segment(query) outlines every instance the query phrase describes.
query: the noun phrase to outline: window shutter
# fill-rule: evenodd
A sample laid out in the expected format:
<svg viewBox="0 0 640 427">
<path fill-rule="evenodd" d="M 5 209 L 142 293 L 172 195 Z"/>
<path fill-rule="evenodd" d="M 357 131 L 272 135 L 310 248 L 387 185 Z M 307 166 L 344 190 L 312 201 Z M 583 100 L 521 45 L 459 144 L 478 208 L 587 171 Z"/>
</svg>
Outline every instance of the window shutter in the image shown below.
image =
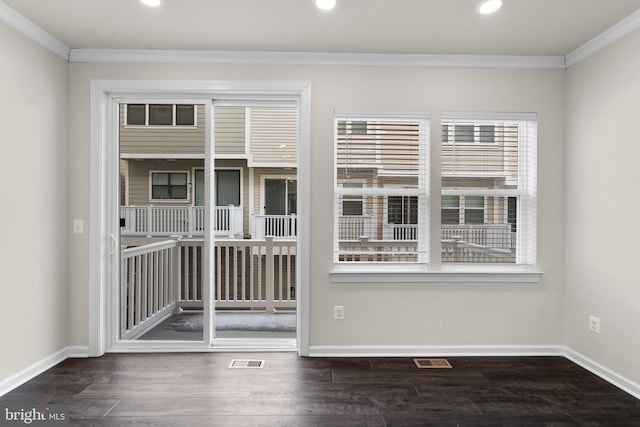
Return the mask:
<svg viewBox="0 0 640 427">
<path fill-rule="evenodd" d="M 335 122 L 334 261 L 339 262 L 426 262 L 427 247 L 428 159 L 428 116 L 395 114 L 379 115 L 336 113 Z"/>
<path fill-rule="evenodd" d="M 535 114 L 491 114 L 443 113 L 442 118 L 441 182 L 442 194 L 442 263 L 500 263 L 533 265 L 535 261 L 536 167 L 537 120 Z"/>
</svg>

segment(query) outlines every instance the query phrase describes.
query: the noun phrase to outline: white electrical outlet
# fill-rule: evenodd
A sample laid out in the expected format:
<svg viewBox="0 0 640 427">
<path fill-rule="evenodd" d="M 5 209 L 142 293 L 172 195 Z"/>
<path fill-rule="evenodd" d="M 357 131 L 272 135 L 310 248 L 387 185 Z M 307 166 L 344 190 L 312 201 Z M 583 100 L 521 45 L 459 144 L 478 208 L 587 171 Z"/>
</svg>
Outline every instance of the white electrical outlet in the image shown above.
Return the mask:
<svg viewBox="0 0 640 427">
<path fill-rule="evenodd" d="M 334 306 L 334 320 L 343 320 L 344 318 L 344 306 Z"/>
<path fill-rule="evenodd" d="M 590 315 L 589 318 L 589 330 L 595 333 L 600 333 L 600 318 L 596 317 L 597 316 Z"/>
</svg>

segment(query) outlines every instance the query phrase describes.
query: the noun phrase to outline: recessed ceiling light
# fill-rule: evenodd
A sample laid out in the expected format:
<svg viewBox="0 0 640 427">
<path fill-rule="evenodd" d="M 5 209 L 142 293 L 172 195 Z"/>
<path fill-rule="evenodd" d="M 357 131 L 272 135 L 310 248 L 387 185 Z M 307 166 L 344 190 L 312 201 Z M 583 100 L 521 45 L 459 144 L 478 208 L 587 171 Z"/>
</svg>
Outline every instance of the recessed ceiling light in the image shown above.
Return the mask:
<svg viewBox="0 0 640 427">
<path fill-rule="evenodd" d="M 323 10 L 330 10 L 334 8 L 336 4 L 336 0 L 315 0 L 315 3 L 317 7 Z"/>
<path fill-rule="evenodd" d="M 479 13 L 484 15 L 491 14 L 495 12 L 501 8 L 502 4 L 502 0 L 484 0 L 486 1 L 481 1 L 478 5 L 477 9 Z"/>
<path fill-rule="evenodd" d="M 148 6 L 155 7 L 157 7 L 161 5 L 162 0 L 140 0 L 142 3 Z"/>
</svg>

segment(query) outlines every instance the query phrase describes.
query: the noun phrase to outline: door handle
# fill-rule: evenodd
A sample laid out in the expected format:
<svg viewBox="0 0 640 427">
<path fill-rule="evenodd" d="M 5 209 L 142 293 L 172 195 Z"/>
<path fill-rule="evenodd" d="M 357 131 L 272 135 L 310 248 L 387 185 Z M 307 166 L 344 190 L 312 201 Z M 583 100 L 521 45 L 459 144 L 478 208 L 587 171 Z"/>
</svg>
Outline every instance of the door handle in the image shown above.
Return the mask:
<svg viewBox="0 0 640 427">
<path fill-rule="evenodd" d="M 117 238 L 112 234 L 109 235 L 110 241 L 110 256 L 115 256 L 117 252 L 117 247 L 118 243 L 117 242 Z"/>
</svg>

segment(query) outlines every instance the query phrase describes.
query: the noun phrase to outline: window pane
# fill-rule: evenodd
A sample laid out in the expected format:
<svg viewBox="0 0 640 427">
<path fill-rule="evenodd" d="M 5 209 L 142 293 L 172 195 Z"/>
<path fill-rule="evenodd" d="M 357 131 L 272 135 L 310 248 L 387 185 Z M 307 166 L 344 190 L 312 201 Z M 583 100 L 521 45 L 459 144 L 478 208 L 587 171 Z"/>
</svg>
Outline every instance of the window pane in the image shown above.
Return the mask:
<svg viewBox="0 0 640 427">
<path fill-rule="evenodd" d="M 465 209 L 465 224 L 484 224 L 484 210 L 482 209 Z"/>
<path fill-rule="evenodd" d="M 395 224 L 385 221 L 384 215 L 371 215 L 366 213 L 375 211 L 376 207 L 381 205 L 385 200 L 395 196 L 375 195 L 377 196 L 363 196 L 362 205 L 365 211 L 364 215 L 342 215 L 338 217 L 338 261 L 347 262 L 417 262 L 419 258 L 419 251 L 418 240 L 420 224 L 400 223 Z M 349 207 L 351 201 L 340 200 L 343 207 Z M 415 220 L 421 220 L 418 215 Z"/>
<path fill-rule="evenodd" d="M 455 208 L 459 207 L 459 196 L 452 196 L 444 195 L 443 197 L 442 195 L 441 203 L 443 208 L 447 207 L 448 208 Z"/>
<path fill-rule="evenodd" d="M 149 105 L 149 125 L 173 125 L 173 106 L 169 104 L 170 105 L 158 104 Z"/>
<path fill-rule="evenodd" d="M 482 143 L 494 143 L 495 141 L 495 126 L 493 125 L 483 125 L 479 126 L 479 142 Z"/>
<path fill-rule="evenodd" d="M 176 125 L 194 125 L 194 111 L 195 109 L 193 105 L 176 105 Z"/>
<path fill-rule="evenodd" d="M 287 214 L 291 215 L 295 215 L 297 212 L 297 180 L 291 179 L 287 179 Z"/>
<path fill-rule="evenodd" d="M 186 185 L 187 183 L 187 174 L 185 173 L 172 173 L 170 176 L 170 181 L 171 185 Z"/>
<path fill-rule="evenodd" d="M 418 208 L 417 197 L 395 196 L 390 196 L 388 199 L 388 224 L 416 224 L 418 220 Z"/>
<path fill-rule="evenodd" d="M 143 104 L 127 104 L 127 114 L 126 123 L 129 125 L 145 125 L 145 110 L 146 106 Z"/>
<path fill-rule="evenodd" d="M 474 143 L 474 125 L 455 125 L 455 143 Z"/>
<path fill-rule="evenodd" d="M 184 186 L 172 186 L 171 189 L 171 198 L 174 199 L 187 199 L 187 189 L 186 185 Z"/>
<path fill-rule="evenodd" d="M 170 193 L 169 186 L 165 185 L 154 185 L 152 188 L 152 198 L 155 199 L 170 199 Z"/>
<path fill-rule="evenodd" d="M 442 224 L 459 224 L 459 209 L 443 209 L 442 212 Z"/>
<path fill-rule="evenodd" d="M 426 237 L 425 225 L 427 212 L 420 212 L 419 207 L 427 203 L 428 129 L 428 120 L 413 118 L 370 118 L 365 116 L 352 118 L 336 117 L 336 153 L 335 162 L 336 182 L 334 199 L 336 235 L 334 260 L 338 262 L 422 262 L 426 261 L 427 243 L 419 239 Z"/>
<path fill-rule="evenodd" d="M 484 208 L 484 196 L 466 196 L 465 199 L 465 208 Z"/>
<path fill-rule="evenodd" d="M 356 196 L 343 196 L 344 198 L 342 204 L 343 210 L 342 214 L 346 216 L 363 216 L 363 207 L 362 200 L 346 200 L 346 198 L 351 197 L 358 197 Z"/>
<path fill-rule="evenodd" d="M 169 174 L 167 173 L 153 173 L 152 176 L 152 181 L 153 185 L 168 185 L 169 183 Z"/>
<path fill-rule="evenodd" d="M 485 114 L 486 119 L 470 120 L 467 113 L 443 113 L 442 118 L 443 127 L 455 128 L 455 139 L 447 144 L 442 144 L 441 170 L 443 191 L 460 193 L 460 204 L 456 205 L 453 195 L 442 196 L 442 263 L 512 263 L 533 264 L 535 255 L 535 186 L 537 125 L 534 117 L 509 120 L 493 119 L 494 114 Z M 471 128 L 475 129 L 474 142 L 471 136 Z M 486 196 L 477 196 L 480 189 Z M 466 189 L 475 192 L 466 195 Z"/>
</svg>

